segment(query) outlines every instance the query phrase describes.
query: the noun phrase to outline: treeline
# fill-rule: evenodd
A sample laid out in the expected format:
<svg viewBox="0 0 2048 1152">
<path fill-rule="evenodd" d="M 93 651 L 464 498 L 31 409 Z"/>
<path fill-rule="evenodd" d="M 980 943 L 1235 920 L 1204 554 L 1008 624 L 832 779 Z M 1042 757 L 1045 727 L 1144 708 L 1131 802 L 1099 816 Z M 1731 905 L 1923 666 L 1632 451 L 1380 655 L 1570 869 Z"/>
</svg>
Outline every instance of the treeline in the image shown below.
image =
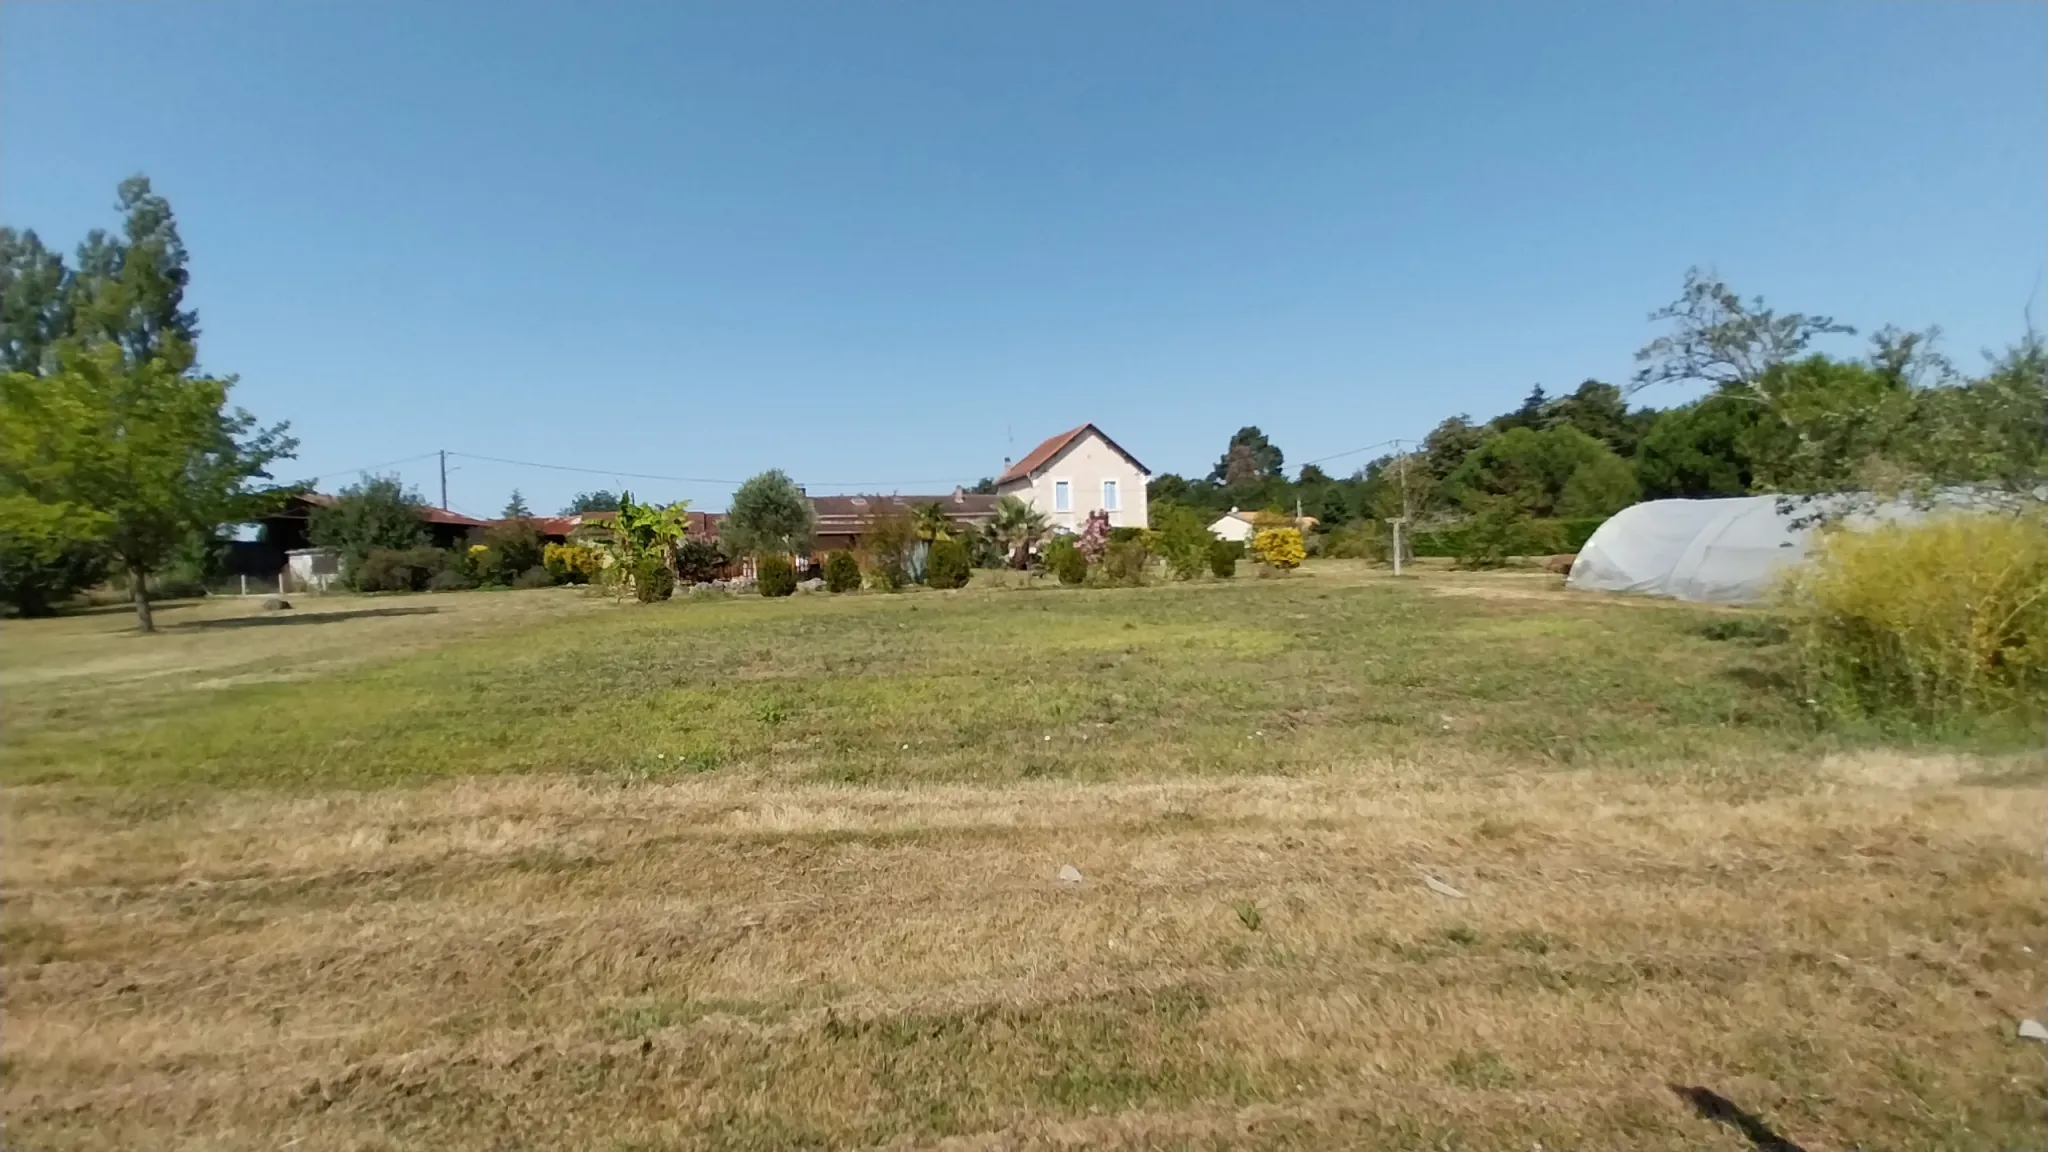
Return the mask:
<svg viewBox="0 0 2048 1152">
<path fill-rule="evenodd" d="M 1419 531 L 1481 517 L 1555 522 L 1596 521 L 1642 499 L 1859 492 L 1898 497 L 1964 484 L 2027 500 L 2042 498 L 2048 473 L 2048 350 L 2031 330 L 1973 375 L 1962 372 L 1937 348 L 1938 331 L 1877 330 L 1863 356 L 1844 358 L 1811 351 L 1814 340 L 1856 332 L 1826 316 L 1775 312 L 1759 298 L 1742 299 L 1710 274 L 1689 271 L 1680 298 L 1650 317 L 1662 330 L 1636 354 L 1640 369 L 1626 386 L 1590 379 L 1558 397 L 1535 386 L 1518 407 L 1478 423 L 1465 413 L 1444 419 L 1411 449 L 1381 455 L 1343 478 L 1311 462 L 1288 479 L 1281 449 L 1255 427 L 1239 429 L 1207 476 L 1159 475 L 1150 482 L 1153 501 L 1218 516 L 1232 509 L 1315 516 L 1324 533 L 1358 521 L 1409 520 Z M 1705 388 L 1700 398 L 1662 410 L 1629 402 L 1663 386 Z"/>
</svg>

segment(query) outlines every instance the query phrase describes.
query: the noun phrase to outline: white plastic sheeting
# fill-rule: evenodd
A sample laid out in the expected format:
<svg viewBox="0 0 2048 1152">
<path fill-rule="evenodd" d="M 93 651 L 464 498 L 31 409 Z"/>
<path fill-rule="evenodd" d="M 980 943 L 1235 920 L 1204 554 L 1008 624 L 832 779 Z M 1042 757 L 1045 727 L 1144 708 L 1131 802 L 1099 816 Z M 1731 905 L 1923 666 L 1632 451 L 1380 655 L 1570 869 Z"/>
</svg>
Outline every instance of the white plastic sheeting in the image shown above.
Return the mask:
<svg viewBox="0 0 2048 1152">
<path fill-rule="evenodd" d="M 2008 497 L 1958 487 L 1943 490 L 1926 501 L 1873 504 L 1869 496 L 1844 495 L 1793 499 L 1782 510 L 1779 496 L 1759 496 L 1698 500 L 1676 499 L 1651 501 L 1628 507 L 1601 525 L 1580 549 L 1567 581 L 1569 587 L 1664 596 L 1691 601 L 1743 604 L 1763 600 L 1783 569 L 1805 559 L 1818 513 L 1851 527 L 1923 518 L 1931 509 L 1944 513 L 1987 512 L 2012 506 Z M 2048 499 L 2048 490 L 2035 498 Z"/>
<path fill-rule="evenodd" d="M 1780 513 L 1776 496 L 1697 500 L 1674 499 L 1645 502 L 1626 508 L 1600 526 L 1581 548 L 1567 581 L 1569 587 L 1672 597 L 1684 600 L 1729 603 L 1750 603 L 1764 598 L 1780 570 L 1803 559 L 1810 530 L 1794 526 L 1799 513 Z"/>
</svg>

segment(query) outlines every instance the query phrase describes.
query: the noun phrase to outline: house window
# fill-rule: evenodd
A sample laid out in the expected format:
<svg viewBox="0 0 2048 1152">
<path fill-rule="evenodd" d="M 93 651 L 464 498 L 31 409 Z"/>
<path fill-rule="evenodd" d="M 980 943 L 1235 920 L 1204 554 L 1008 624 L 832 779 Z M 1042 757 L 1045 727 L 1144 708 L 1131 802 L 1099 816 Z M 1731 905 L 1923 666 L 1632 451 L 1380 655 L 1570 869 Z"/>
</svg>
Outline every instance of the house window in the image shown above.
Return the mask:
<svg viewBox="0 0 2048 1152">
<path fill-rule="evenodd" d="M 1102 508 L 1107 511 L 1119 511 L 1118 480 L 1106 479 L 1102 481 Z"/>
<path fill-rule="evenodd" d="M 1071 483 L 1066 480 L 1057 480 L 1054 484 L 1054 497 L 1055 511 L 1063 513 L 1072 511 Z"/>
</svg>

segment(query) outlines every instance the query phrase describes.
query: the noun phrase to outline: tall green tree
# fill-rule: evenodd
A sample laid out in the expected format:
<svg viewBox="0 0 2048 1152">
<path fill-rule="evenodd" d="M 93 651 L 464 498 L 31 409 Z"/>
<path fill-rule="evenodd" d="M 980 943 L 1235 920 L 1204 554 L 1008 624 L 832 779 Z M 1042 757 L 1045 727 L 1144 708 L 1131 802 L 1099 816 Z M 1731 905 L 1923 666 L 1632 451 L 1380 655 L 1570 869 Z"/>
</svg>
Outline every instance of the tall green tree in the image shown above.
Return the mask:
<svg viewBox="0 0 2048 1152">
<path fill-rule="evenodd" d="M 1596 470 L 1577 488 L 1570 515 L 1606 515 L 1634 499 L 1634 480 L 1627 468 L 1605 445 L 1575 428 L 1561 427 L 1540 431 L 1518 426 L 1489 439 L 1469 456 L 1447 483 L 1461 504 L 1472 510 L 1505 499 L 1524 517 L 1553 517 L 1567 513 L 1565 494 L 1580 469 Z M 1613 507 L 1596 506 L 1617 500 Z"/>
<path fill-rule="evenodd" d="M 1717 392 L 1694 402 L 1660 412 L 1637 446 L 1634 465 L 1644 498 L 1705 498 L 1746 495 L 1754 485 L 1754 467 L 1748 454 L 1750 430 L 1764 414 L 1763 407 L 1746 396 Z"/>
<path fill-rule="evenodd" d="M 2025 500 L 2048 500 L 2048 344 L 2032 332 L 1994 359 L 1981 378 L 1933 390 L 1922 397 L 1909 435 L 1919 472 L 1935 485 L 1980 484 Z"/>
<path fill-rule="evenodd" d="M 617 511 L 621 505 L 620 497 L 608 490 L 601 489 L 597 491 L 578 493 L 563 510 L 562 515 L 578 515 L 591 512 L 608 512 Z"/>
<path fill-rule="evenodd" d="M 1751 392 L 1765 398 L 1763 415 L 1745 432 L 1744 451 L 1753 462 L 1755 487 L 1766 491 L 1801 494 L 1832 493 L 1898 486 L 1914 454 L 1906 438 L 1913 421 L 1918 397 L 1904 378 L 1867 365 L 1815 355 L 1769 367 L 1757 380 Z"/>
<path fill-rule="evenodd" d="M 515 488 L 511 493 L 501 515 L 505 519 L 522 519 L 531 518 L 533 514 L 519 490 Z"/>
<path fill-rule="evenodd" d="M 340 491 L 331 503 L 312 510 L 307 530 L 312 545 L 336 552 L 344 582 L 354 585 L 357 573 L 372 550 L 404 550 L 425 544 L 429 536 L 421 516 L 426 504 L 418 492 L 404 485 L 397 476 L 370 476 Z"/>
<path fill-rule="evenodd" d="M 1249 485 L 1261 480 L 1282 478 L 1284 471 L 1284 454 L 1255 426 L 1247 426 L 1238 430 L 1231 438 L 1225 452 L 1210 473 L 1209 480 L 1214 483 L 1232 487 Z"/>
<path fill-rule="evenodd" d="M 808 498 L 789 476 L 779 469 L 771 469 L 746 480 L 735 493 L 719 529 L 721 541 L 732 555 L 806 554 L 809 550 L 815 533 L 815 512 Z"/>
<path fill-rule="evenodd" d="M 25 372 L 39 375 L 54 370 L 57 345 L 72 335 L 70 284 L 71 275 L 61 254 L 46 247 L 34 231 L 21 231 L 0 226 L 0 372 Z"/>
<path fill-rule="evenodd" d="M 197 313 L 184 307 L 184 295 L 189 282 L 189 258 L 169 203 L 154 191 L 147 177 L 136 175 L 119 185 L 117 208 L 125 215 L 120 237 L 95 229 L 79 248 L 69 301 L 73 337 L 84 343 L 110 343 L 120 347 L 131 365 L 159 358 L 181 372 L 194 365 L 199 332 Z"/>
<path fill-rule="evenodd" d="M 1551 401 L 1540 383 L 1534 385 L 1518 408 L 1493 420 L 1489 426 L 1494 431 L 1498 432 L 1516 428 L 1539 430 L 1545 426 Z"/>
<path fill-rule="evenodd" d="M 1638 443 L 1654 417 L 1650 412 L 1630 412 L 1621 387 L 1590 379 L 1585 381 L 1571 394 L 1549 401 L 1543 412 L 1540 428 L 1573 427 L 1604 443 L 1620 457 L 1632 456 Z"/>
<path fill-rule="evenodd" d="M 45 378 L 17 372 L 0 379 L 0 491 L 57 508 L 92 528 L 128 576 L 141 632 L 154 631 L 147 580 L 194 537 L 258 516 L 273 506 L 285 490 L 268 483 L 272 463 L 290 457 L 296 446 L 282 424 L 260 429 L 250 413 L 225 406 L 233 380 L 190 375 L 162 356 L 131 363 L 122 344 L 105 342 L 64 354 L 61 371 Z"/>
<path fill-rule="evenodd" d="M 1421 445 L 1421 452 L 1428 473 L 1438 483 L 1445 481 L 1462 465 L 1466 457 L 1486 441 L 1490 434 L 1487 429 L 1473 424 L 1467 415 L 1462 414 L 1444 419 L 1426 435 Z"/>
</svg>

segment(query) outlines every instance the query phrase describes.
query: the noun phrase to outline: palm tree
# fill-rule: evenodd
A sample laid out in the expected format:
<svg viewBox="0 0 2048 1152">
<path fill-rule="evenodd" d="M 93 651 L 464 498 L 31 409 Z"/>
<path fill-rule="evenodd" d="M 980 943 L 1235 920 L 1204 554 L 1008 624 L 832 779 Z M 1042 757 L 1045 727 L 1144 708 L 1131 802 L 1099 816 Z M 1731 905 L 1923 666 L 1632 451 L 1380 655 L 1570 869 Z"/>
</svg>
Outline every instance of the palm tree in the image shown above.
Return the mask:
<svg viewBox="0 0 2048 1152">
<path fill-rule="evenodd" d="M 912 507 L 911 514 L 918 538 L 928 544 L 952 539 L 953 523 L 940 502 L 932 501 Z"/>
<path fill-rule="evenodd" d="M 1014 495 L 1006 495 L 999 500 L 988 528 L 989 535 L 1002 549 L 1011 566 L 1021 568 L 1026 567 L 1030 548 L 1047 534 L 1050 525 L 1047 515 Z"/>
</svg>

